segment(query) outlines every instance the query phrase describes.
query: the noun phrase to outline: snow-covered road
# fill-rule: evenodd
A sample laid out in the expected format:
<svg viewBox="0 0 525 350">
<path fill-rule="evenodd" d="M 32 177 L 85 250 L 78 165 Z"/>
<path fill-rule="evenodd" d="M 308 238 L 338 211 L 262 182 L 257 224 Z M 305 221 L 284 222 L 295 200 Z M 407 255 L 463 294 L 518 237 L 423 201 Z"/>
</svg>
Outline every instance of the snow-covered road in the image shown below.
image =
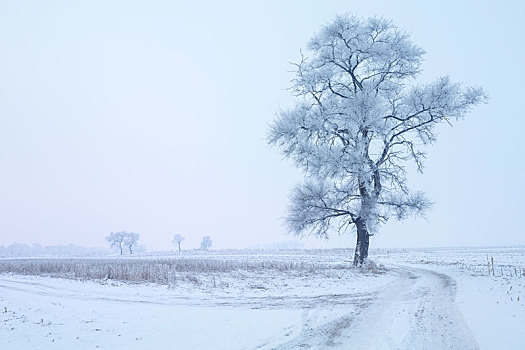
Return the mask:
<svg viewBox="0 0 525 350">
<path fill-rule="evenodd" d="M 427 350 L 436 349 L 461 349 L 465 350 L 478 349 L 476 342 L 469 328 L 455 303 L 456 284 L 451 278 L 443 274 L 419 268 L 399 267 L 395 269 L 401 277 L 379 296 L 377 300 L 361 313 L 355 320 L 347 333 L 353 336 L 347 340 L 349 344 L 360 344 L 355 348 L 368 349 L 410 349 Z"/>
<path fill-rule="evenodd" d="M 333 348 L 350 349 L 416 349 L 420 350 L 451 349 L 479 349 L 469 328 L 455 303 L 455 282 L 448 276 L 425 269 L 401 266 L 397 266 L 390 271 L 399 277 L 367 302 L 362 304 L 356 313 L 345 315 L 330 323 L 320 326 L 319 329 L 303 327 L 304 331 L 299 337 L 280 347 L 285 350 L 302 347 L 322 348 L 329 345 Z M 308 322 L 307 316 L 304 322 Z"/>
<path fill-rule="evenodd" d="M 343 349 L 429 349 L 479 349 L 455 302 L 456 284 L 449 276 L 425 269 L 405 266 L 395 266 L 389 270 L 390 282 L 379 289 L 371 288 L 370 293 L 325 294 L 312 298 L 304 298 L 290 295 L 288 300 L 262 296 L 258 299 L 243 300 L 241 295 L 230 298 L 204 294 L 194 298 L 190 295 L 180 295 L 160 286 L 113 286 L 43 277 L 0 275 L 0 305 L 1 309 L 0 348 L 19 349 L 123 348 L 138 349 L 170 347 L 177 343 L 177 348 L 252 349 L 338 348 Z"/>
</svg>

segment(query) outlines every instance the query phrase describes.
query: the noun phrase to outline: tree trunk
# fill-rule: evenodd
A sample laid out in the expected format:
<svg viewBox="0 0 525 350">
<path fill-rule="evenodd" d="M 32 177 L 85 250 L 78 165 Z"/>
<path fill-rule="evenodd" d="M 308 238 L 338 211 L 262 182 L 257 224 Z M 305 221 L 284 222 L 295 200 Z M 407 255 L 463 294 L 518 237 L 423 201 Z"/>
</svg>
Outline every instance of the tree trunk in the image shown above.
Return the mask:
<svg viewBox="0 0 525 350">
<path fill-rule="evenodd" d="M 181 249 L 181 244 L 179 241 L 178 246 L 178 250 L 180 253 Z"/>
<path fill-rule="evenodd" d="M 354 258 L 354 266 L 362 265 L 365 260 L 368 256 L 369 242 L 369 234 L 365 222 L 360 217 L 355 220 L 355 222 L 357 229 L 357 240 Z"/>
<path fill-rule="evenodd" d="M 120 251 L 120 255 L 122 255 L 123 254 L 122 245 L 119 245 Z"/>
</svg>

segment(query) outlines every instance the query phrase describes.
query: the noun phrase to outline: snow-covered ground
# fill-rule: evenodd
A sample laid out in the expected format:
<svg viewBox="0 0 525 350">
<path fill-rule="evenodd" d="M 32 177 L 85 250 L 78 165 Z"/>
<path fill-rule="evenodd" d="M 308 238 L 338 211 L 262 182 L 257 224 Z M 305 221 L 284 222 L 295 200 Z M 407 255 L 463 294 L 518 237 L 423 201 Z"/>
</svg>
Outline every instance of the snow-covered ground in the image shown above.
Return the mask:
<svg viewBox="0 0 525 350">
<path fill-rule="evenodd" d="M 385 251 L 375 256 L 375 260 L 387 265 L 400 264 L 407 266 L 414 266 L 441 274 L 450 278 L 455 296 L 455 302 L 478 344 L 480 349 L 489 349 L 508 350 L 525 348 L 525 270 L 525 247 L 511 247 L 509 248 L 477 248 L 433 249 Z"/>
<path fill-rule="evenodd" d="M 0 349 L 88 349 L 101 348 L 154 349 L 169 348 L 192 349 L 293 349 L 297 348 L 382 349 L 518 349 L 522 347 L 525 331 L 525 309 L 523 305 L 525 248 L 508 249 L 454 249 L 375 251 L 372 258 L 376 263 L 384 264 L 386 269 L 360 270 L 348 268 L 351 252 L 342 250 L 279 252 L 211 252 L 204 254 L 186 253 L 172 257 L 162 256 L 104 259 L 46 259 L 0 260 L 0 271 L 19 266 L 16 274 L 7 272 L 0 273 Z M 108 266 L 113 266 L 111 273 L 138 281 L 134 282 L 103 278 L 87 279 L 81 276 L 108 270 Z M 59 273 L 55 267 L 61 264 L 78 266 L 73 270 L 69 268 Z M 494 275 L 487 264 L 487 257 L 494 260 Z M 140 273 L 139 266 L 145 266 L 156 273 Z M 159 283 L 141 282 L 142 276 L 148 280 L 157 278 Z M 166 265 L 175 272 L 166 275 Z M 58 278 L 62 272 L 67 278 Z"/>
</svg>

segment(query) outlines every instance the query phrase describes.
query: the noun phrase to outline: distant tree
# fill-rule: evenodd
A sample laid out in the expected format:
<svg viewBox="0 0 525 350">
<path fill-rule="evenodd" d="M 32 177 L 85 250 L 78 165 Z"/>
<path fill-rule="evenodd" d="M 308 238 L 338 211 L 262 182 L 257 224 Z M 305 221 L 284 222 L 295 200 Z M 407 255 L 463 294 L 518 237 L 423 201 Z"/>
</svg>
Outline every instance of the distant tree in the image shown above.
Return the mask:
<svg viewBox="0 0 525 350">
<path fill-rule="evenodd" d="M 123 248 L 125 237 L 126 232 L 111 232 L 106 238 L 106 239 L 110 244 L 111 248 L 114 248 L 118 247 L 122 256 L 123 252 Z"/>
<path fill-rule="evenodd" d="M 361 19 L 356 17 L 340 16 L 320 30 L 308 44 L 309 57 L 304 57 L 297 65 L 292 90 L 298 101 L 293 108 L 282 111 L 272 125 L 268 137 L 269 143 L 280 147 L 284 156 L 291 159 L 305 173 L 305 182 L 293 189 L 287 223 L 289 230 L 296 234 L 312 233 L 325 238 L 333 226 L 340 234 L 350 228 L 358 233 L 353 265 L 361 265 L 368 256 L 369 239 L 388 218 L 404 219 L 410 214 L 423 214 L 431 204 L 421 192 L 409 192 L 406 179 L 405 163 L 412 159 L 420 173 L 425 155 L 423 147 L 436 141 L 436 126 L 449 123 L 462 117 L 476 105 L 488 99 L 481 88 L 464 87 L 445 76 L 430 84 L 418 84 L 414 79 L 420 72 L 424 51 L 413 43 L 406 32 L 397 28 L 391 21 L 380 18 Z"/>
<path fill-rule="evenodd" d="M 212 245 L 212 241 L 210 237 L 208 236 L 204 236 L 202 239 L 200 247 L 204 250 L 208 250 Z"/>
<path fill-rule="evenodd" d="M 131 232 L 126 234 L 124 242 L 124 245 L 128 247 L 130 254 L 133 254 L 133 250 L 132 249 L 136 246 L 138 241 L 140 237 L 139 234 Z"/>
<path fill-rule="evenodd" d="M 181 244 L 185 239 L 182 235 L 178 234 L 175 234 L 173 238 L 173 243 L 178 245 L 178 250 L 180 253 L 181 249 Z"/>
<path fill-rule="evenodd" d="M 120 231 L 122 232 L 113 232 L 108 235 L 106 239 L 110 244 L 112 248 L 118 247 L 122 256 L 123 253 L 123 247 L 128 247 L 130 254 L 133 254 L 133 247 L 135 247 L 139 238 L 139 234 L 131 232 Z"/>
</svg>

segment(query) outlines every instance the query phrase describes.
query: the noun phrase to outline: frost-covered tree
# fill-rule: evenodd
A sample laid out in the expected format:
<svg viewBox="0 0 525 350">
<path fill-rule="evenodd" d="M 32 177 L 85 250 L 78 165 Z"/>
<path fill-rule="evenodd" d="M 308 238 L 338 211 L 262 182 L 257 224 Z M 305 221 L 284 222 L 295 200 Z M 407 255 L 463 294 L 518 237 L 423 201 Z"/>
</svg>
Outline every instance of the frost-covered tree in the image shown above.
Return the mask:
<svg viewBox="0 0 525 350">
<path fill-rule="evenodd" d="M 407 186 L 405 164 L 412 159 L 421 173 L 425 155 L 423 147 L 436 141 L 436 127 L 462 117 L 477 104 L 486 100 L 486 95 L 481 88 L 464 87 L 460 84 L 451 82 L 447 76 L 428 84 L 417 83 L 415 79 L 420 72 L 424 51 L 413 43 L 406 32 L 397 28 L 391 21 L 381 18 L 363 19 L 341 15 L 319 31 L 307 45 L 308 55 L 296 64 L 296 73 L 291 89 L 297 98 L 295 106 L 281 112 L 271 126 L 268 138 L 270 144 L 278 146 L 286 158 L 290 158 L 305 173 L 305 181 L 293 190 L 287 220 L 288 228 L 295 234 L 313 233 L 326 238 L 332 226 L 341 234 L 349 228 L 358 232 L 353 265 L 362 264 L 368 255 L 369 237 L 376 232 L 380 224 L 392 217 L 402 219 L 411 214 L 422 214 L 431 204 L 421 192 L 410 192 Z"/>
<path fill-rule="evenodd" d="M 132 249 L 136 246 L 139 239 L 139 234 L 131 232 L 120 231 L 122 232 L 111 232 L 106 238 L 112 248 L 118 247 L 122 256 L 123 252 L 123 247 L 128 247 L 130 254 L 134 254 Z"/>
<path fill-rule="evenodd" d="M 179 253 L 181 250 L 181 243 L 186 239 L 182 236 L 183 235 L 178 234 L 174 235 L 172 243 L 177 244 Z"/>
<path fill-rule="evenodd" d="M 212 245 L 212 241 L 210 237 L 208 236 L 204 236 L 202 239 L 201 244 L 200 246 L 202 250 L 208 250 Z"/>
<path fill-rule="evenodd" d="M 133 250 L 132 249 L 136 246 L 138 241 L 140 237 L 140 235 L 136 233 L 132 232 L 127 232 L 125 233 L 124 244 L 127 248 L 128 247 L 130 254 L 133 254 Z"/>
<path fill-rule="evenodd" d="M 124 236 L 125 232 L 112 232 L 106 237 L 106 242 L 107 240 L 110 244 L 111 249 L 112 248 L 117 248 L 117 246 L 120 250 L 120 254 L 122 255 L 123 254 Z"/>
</svg>

